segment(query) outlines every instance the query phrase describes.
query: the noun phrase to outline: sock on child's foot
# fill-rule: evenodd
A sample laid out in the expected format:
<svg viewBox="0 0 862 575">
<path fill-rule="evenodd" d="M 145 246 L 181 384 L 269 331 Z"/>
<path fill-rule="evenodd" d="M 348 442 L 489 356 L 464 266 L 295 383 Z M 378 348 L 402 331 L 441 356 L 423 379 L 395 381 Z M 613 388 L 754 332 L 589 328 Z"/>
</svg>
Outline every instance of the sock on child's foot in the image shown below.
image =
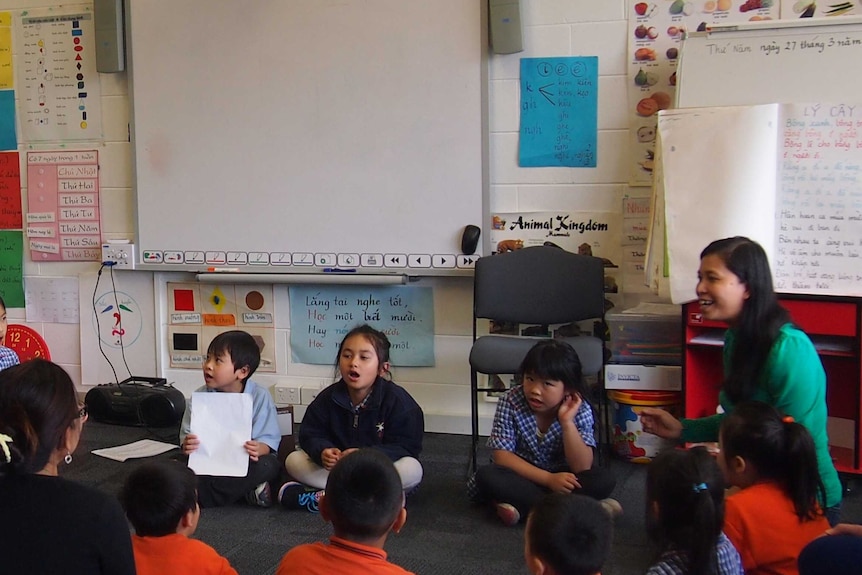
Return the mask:
<svg viewBox="0 0 862 575">
<path fill-rule="evenodd" d="M 287 482 L 279 488 L 278 499 L 282 507 L 289 509 L 304 509 L 315 514 L 319 512 L 319 500 L 324 491 L 306 487 L 302 484 L 297 482 Z"/>
</svg>

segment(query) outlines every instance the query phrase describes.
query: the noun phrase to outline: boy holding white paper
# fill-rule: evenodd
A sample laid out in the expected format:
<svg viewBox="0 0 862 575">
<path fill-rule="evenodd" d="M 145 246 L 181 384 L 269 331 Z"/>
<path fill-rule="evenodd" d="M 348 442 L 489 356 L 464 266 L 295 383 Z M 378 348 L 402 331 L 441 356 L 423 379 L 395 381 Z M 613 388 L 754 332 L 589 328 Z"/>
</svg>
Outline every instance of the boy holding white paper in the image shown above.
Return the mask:
<svg viewBox="0 0 862 575">
<path fill-rule="evenodd" d="M 198 496 L 201 507 L 220 506 L 236 502 L 244 497 L 250 504 L 267 507 L 271 505 L 270 482 L 278 476 L 280 469 L 276 456 L 276 452 L 281 438 L 275 405 L 268 390 L 248 380 L 260 363 L 260 350 L 253 337 L 244 331 L 235 330 L 218 334 L 209 345 L 203 367 L 205 384 L 195 392 L 226 393 L 241 393 L 250 396 L 252 404 L 251 438 L 244 443 L 243 447 L 249 458 L 247 475 L 243 476 L 198 475 Z M 180 443 L 183 454 L 190 455 L 202 446 L 206 447 L 206 440 L 191 432 L 191 424 L 194 394 L 187 406 L 180 429 Z"/>
</svg>

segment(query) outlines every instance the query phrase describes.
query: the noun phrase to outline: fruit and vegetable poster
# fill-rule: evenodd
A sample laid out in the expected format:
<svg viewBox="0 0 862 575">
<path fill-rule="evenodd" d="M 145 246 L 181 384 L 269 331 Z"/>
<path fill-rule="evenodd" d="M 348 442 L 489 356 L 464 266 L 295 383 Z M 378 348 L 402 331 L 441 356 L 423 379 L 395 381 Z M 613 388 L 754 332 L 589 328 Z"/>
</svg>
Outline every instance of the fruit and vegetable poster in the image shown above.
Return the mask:
<svg viewBox="0 0 862 575">
<path fill-rule="evenodd" d="M 847 15 L 857 15 L 862 14 L 859 1 L 825 0 L 781 0 L 781 19 L 812 18 L 829 17 Z"/>
<path fill-rule="evenodd" d="M 519 167 L 596 167 L 598 62 L 598 57 L 555 57 L 551 58 L 524 58 L 520 59 L 521 101 L 519 152 Z"/>
<path fill-rule="evenodd" d="M 631 169 L 629 181 L 631 185 L 652 185 L 656 131 L 656 112 L 672 107 L 675 93 L 677 64 L 682 36 L 685 31 L 704 30 L 708 25 L 763 20 L 779 19 L 779 0 L 654 0 L 649 2 L 629 0 L 629 85 Z M 835 4 L 841 0 L 830 0 Z"/>
</svg>

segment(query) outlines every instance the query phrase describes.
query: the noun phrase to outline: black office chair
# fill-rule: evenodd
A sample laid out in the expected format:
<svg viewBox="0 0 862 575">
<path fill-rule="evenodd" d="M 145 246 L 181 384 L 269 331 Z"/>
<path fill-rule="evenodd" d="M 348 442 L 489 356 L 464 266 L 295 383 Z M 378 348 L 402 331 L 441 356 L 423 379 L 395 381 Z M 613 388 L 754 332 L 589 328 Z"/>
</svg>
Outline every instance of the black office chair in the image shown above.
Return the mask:
<svg viewBox="0 0 862 575">
<path fill-rule="evenodd" d="M 472 438 L 471 472 L 475 470 L 479 436 L 478 393 L 500 390 L 492 387 L 478 388 L 478 374 L 511 374 L 515 372 L 528 351 L 541 337 L 494 335 L 477 336 L 477 323 L 481 319 L 532 325 L 548 326 L 604 317 L 604 300 L 603 263 L 600 258 L 572 253 L 556 247 L 537 246 L 480 258 L 476 262 L 474 280 L 473 343 L 470 353 Z M 603 404 L 601 371 L 604 361 L 604 339 L 590 334 L 564 338 L 577 352 L 581 360 L 583 375 L 599 375 L 599 402 Z M 600 448 L 604 432 L 597 416 Z"/>
</svg>

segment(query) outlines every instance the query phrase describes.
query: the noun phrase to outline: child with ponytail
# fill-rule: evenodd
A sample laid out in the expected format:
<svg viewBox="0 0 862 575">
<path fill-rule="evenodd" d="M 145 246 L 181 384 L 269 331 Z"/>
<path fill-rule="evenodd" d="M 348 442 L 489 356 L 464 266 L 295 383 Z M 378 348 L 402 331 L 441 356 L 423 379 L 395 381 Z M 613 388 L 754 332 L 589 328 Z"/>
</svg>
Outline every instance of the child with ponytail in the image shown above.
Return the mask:
<svg viewBox="0 0 862 575">
<path fill-rule="evenodd" d="M 805 427 L 766 403 L 752 401 L 738 404 L 722 421 L 719 437 L 721 450 L 718 459 L 728 485 L 738 487 L 739 491 L 727 497 L 724 531 L 739 551 L 747 574 L 797 574 L 797 557 L 804 546 L 830 528 L 818 501 L 824 501 L 824 488 L 818 470 L 814 441 Z"/>
<path fill-rule="evenodd" d="M 659 556 L 646 575 L 743 575 L 743 569 L 738 552 L 722 531 L 724 520 L 724 482 L 715 458 L 701 446 L 687 450 L 673 449 L 662 452 L 650 463 L 647 472 L 647 529 L 650 536 L 662 548 Z"/>
</svg>

